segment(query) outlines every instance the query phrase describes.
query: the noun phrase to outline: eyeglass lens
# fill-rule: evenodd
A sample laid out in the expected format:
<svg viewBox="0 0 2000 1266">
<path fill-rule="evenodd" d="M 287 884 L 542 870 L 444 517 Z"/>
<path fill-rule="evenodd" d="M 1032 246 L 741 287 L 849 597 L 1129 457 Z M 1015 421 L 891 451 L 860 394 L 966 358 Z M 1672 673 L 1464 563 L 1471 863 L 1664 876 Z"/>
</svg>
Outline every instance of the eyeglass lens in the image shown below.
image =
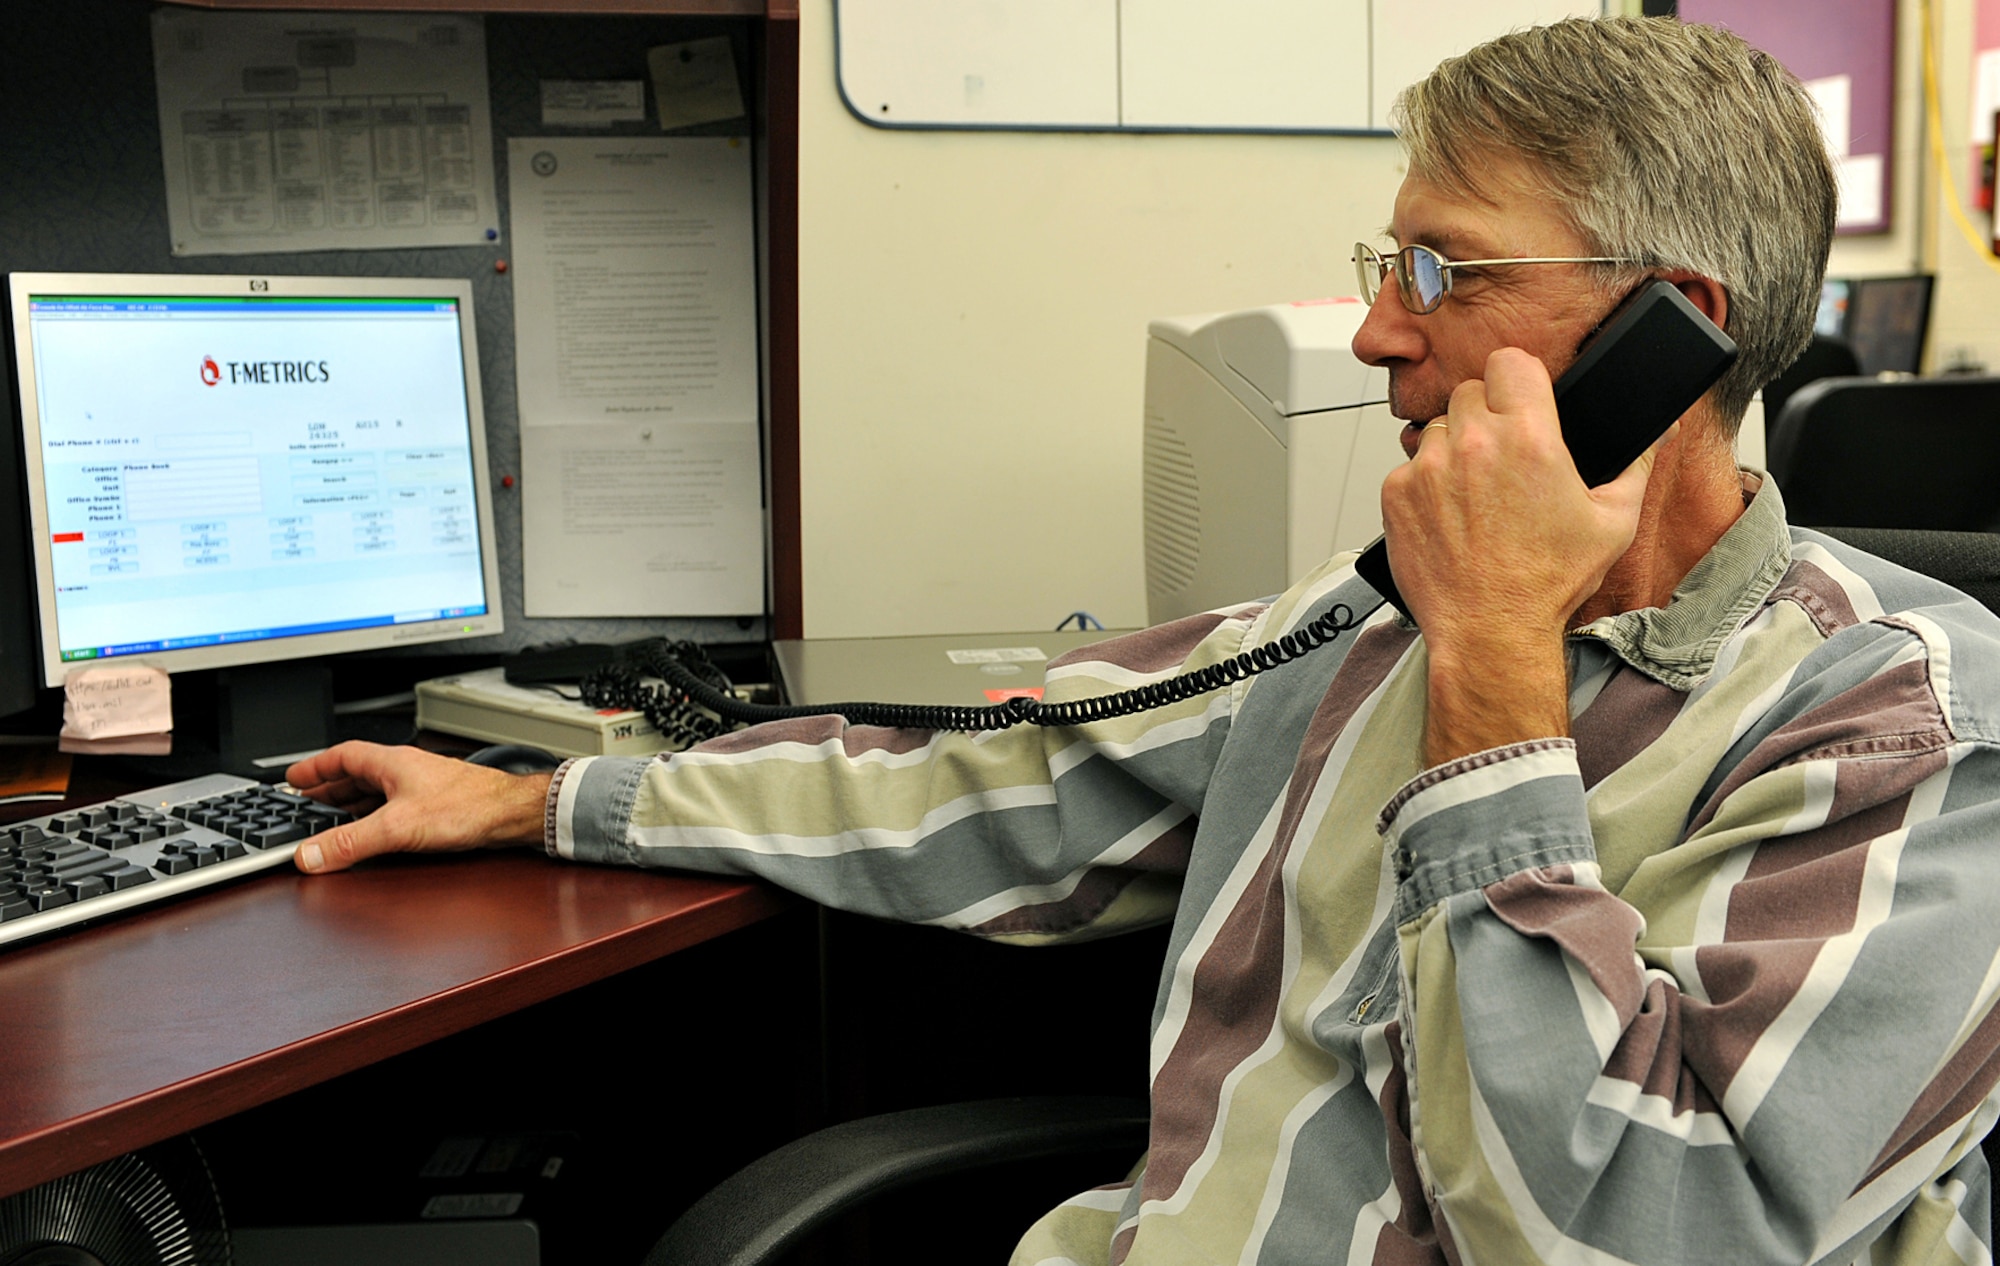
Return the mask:
<svg viewBox="0 0 2000 1266">
<path fill-rule="evenodd" d="M 1405 299 L 1413 309 L 1428 312 L 1440 304 L 1446 292 L 1446 275 L 1440 255 L 1422 247 L 1410 246 L 1399 251 L 1395 257 L 1397 279 Z"/>
</svg>

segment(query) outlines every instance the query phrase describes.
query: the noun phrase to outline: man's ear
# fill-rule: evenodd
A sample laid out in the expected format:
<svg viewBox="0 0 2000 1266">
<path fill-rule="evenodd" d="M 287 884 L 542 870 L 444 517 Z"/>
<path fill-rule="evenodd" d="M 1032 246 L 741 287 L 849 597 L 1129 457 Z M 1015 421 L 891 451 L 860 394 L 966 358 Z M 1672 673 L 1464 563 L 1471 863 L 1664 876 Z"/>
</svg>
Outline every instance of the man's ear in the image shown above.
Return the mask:
<svg viewBox="0 0 2000 1266">
<path fill-rule="evenodd" d="M 1673 283 L 1691 303 L 1719 328 L 1727 329 L 1728 297 L 1726 289 L 1714 279 L 1684 271 L 1674 271 L 1663 274 L 1663 279 Z"/>
</svg>

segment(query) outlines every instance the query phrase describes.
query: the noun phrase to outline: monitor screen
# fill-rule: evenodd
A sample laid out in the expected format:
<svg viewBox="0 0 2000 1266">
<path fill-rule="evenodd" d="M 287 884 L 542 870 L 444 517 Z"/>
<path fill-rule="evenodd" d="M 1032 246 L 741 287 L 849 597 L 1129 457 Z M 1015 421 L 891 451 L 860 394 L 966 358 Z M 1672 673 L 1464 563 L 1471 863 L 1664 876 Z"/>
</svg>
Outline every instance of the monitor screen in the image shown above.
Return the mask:
<svg viewBox="0 0 2000 1266">
<path fill-rule="evenodd" d="M 1815 318 L 1815 333 L 1824 337 L 1845 339 L 1847 318 L 1853 283 L 1844 279 L 1826 278 L 1823 283 Z"/>
<path fill-rule="evenodd" d="M 1933 277 L 1926 275 L 1862 278 L 1851 281 L 1844 335 L 1851 346 L 1864 374 L 1920 372 L 1932 301 Z"/>
<path fill-rule="evenodd" d="M 498 633 L 502 626 L 469 284 L 445 279 L 189 277 L 13 273 L 9 279 L 43 667 L 49 686 L 79 663 L 130 658 L 179 671 Z"/>
</svg>

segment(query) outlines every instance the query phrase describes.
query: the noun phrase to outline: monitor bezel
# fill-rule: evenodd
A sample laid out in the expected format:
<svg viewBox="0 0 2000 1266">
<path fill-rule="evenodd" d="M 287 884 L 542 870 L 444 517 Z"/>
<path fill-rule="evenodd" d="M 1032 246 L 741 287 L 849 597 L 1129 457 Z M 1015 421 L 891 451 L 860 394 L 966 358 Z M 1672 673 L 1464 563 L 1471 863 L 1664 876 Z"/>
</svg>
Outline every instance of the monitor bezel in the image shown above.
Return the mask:
<svg viewBox="0 0 2000 1266">
<path fill-rule="evenodd" d="M 1863 373 L 1921 373 L 1925 354 L 1929 346 L 1936 299 L 1936 274 L 1919 272 L 1841 277 L 1849 285 L 1848 304 L 1841 336 L 1853 349 L 1855 345 L 1855 319 L 1858 313 L 1865 318 L 1868 305 L 1865 297 L 1872 293 L 1878 295 L 1887 287 L 1915 284 L 1921 295 L 1922 321 L 1916 331 L 1912 369 L 1870 369 L 1864 364 Z"/>
<path fill-rule="evenodd" d="M 58 688 L 72 669 L 95 665 L 148 664 L 173 673 L 266 663 L 493 636 L 504 632 L 503 603 L 471 282 L 461 278 L 15 272 L 7 276 L 24 484 L 29 511 L 42 684 Z M 457 302 L 483 581 L 487 597 L 486 614 L 134 654 L 110 659 L 63 660 L 58 642 L 49 513 L 43 475 L 39 395 L 29 317 L 30 298 L 35 295 L 156 297 L 353 298 L 441 298 Z"/>
</svg>

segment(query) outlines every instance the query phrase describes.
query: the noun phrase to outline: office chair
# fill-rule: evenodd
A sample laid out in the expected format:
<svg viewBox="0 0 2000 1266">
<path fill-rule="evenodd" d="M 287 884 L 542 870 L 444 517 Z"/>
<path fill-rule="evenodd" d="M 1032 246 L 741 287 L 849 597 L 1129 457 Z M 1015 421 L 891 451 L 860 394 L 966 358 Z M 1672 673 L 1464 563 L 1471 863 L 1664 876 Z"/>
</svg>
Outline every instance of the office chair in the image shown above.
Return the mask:
<svg viewBox="0 0 2000 1266">
<path fill-rule="evenodd" d="M 1763 387 L 1764 416 L 1768 421 L 1779 418 L 1790 397 L 1807 384 L 1825 378 L 1858 376 L 1861 372 L 1859 362 L 1850 345 L 1844 339 L 1815 333 L 1804 351 L 1777 377 Z"/>
<path fill-rule="evenodd" d="M 2000 531 L 2000 377 L 1947 377 L 1915 380 L 1823 379 L 1799 388 L 1767 431 L 1767 465 L 1782 490 L 1791 522 L 1804 526 L 1834 525 L 1955 531 Z"/>
<path fill-rule="evenodd" d="M 767 1266 L 778 1261 L 819 1227 L 875 1198 L 933 1179 L 978 1169 L 1065 1156 L 1118 1152 L 1135 1161 L 1145 1148 L 1150 1110 L 1145 1099 L 1045 1096 L 926 1107 L 850 1121 L 810 1134 L 750 1164 L 701 1198 L 664 1233 L 645 1259 L 645 1266 Z"/>
<path fill-rule="evenodd" d="M 1995 612 L 2000 612 L 2000 536 L 1990 532 L 1964 532 L 1864 527 L 1827 527 L 1814 529 L 1891 562 L 1954 586 Z"/>
</svg>

